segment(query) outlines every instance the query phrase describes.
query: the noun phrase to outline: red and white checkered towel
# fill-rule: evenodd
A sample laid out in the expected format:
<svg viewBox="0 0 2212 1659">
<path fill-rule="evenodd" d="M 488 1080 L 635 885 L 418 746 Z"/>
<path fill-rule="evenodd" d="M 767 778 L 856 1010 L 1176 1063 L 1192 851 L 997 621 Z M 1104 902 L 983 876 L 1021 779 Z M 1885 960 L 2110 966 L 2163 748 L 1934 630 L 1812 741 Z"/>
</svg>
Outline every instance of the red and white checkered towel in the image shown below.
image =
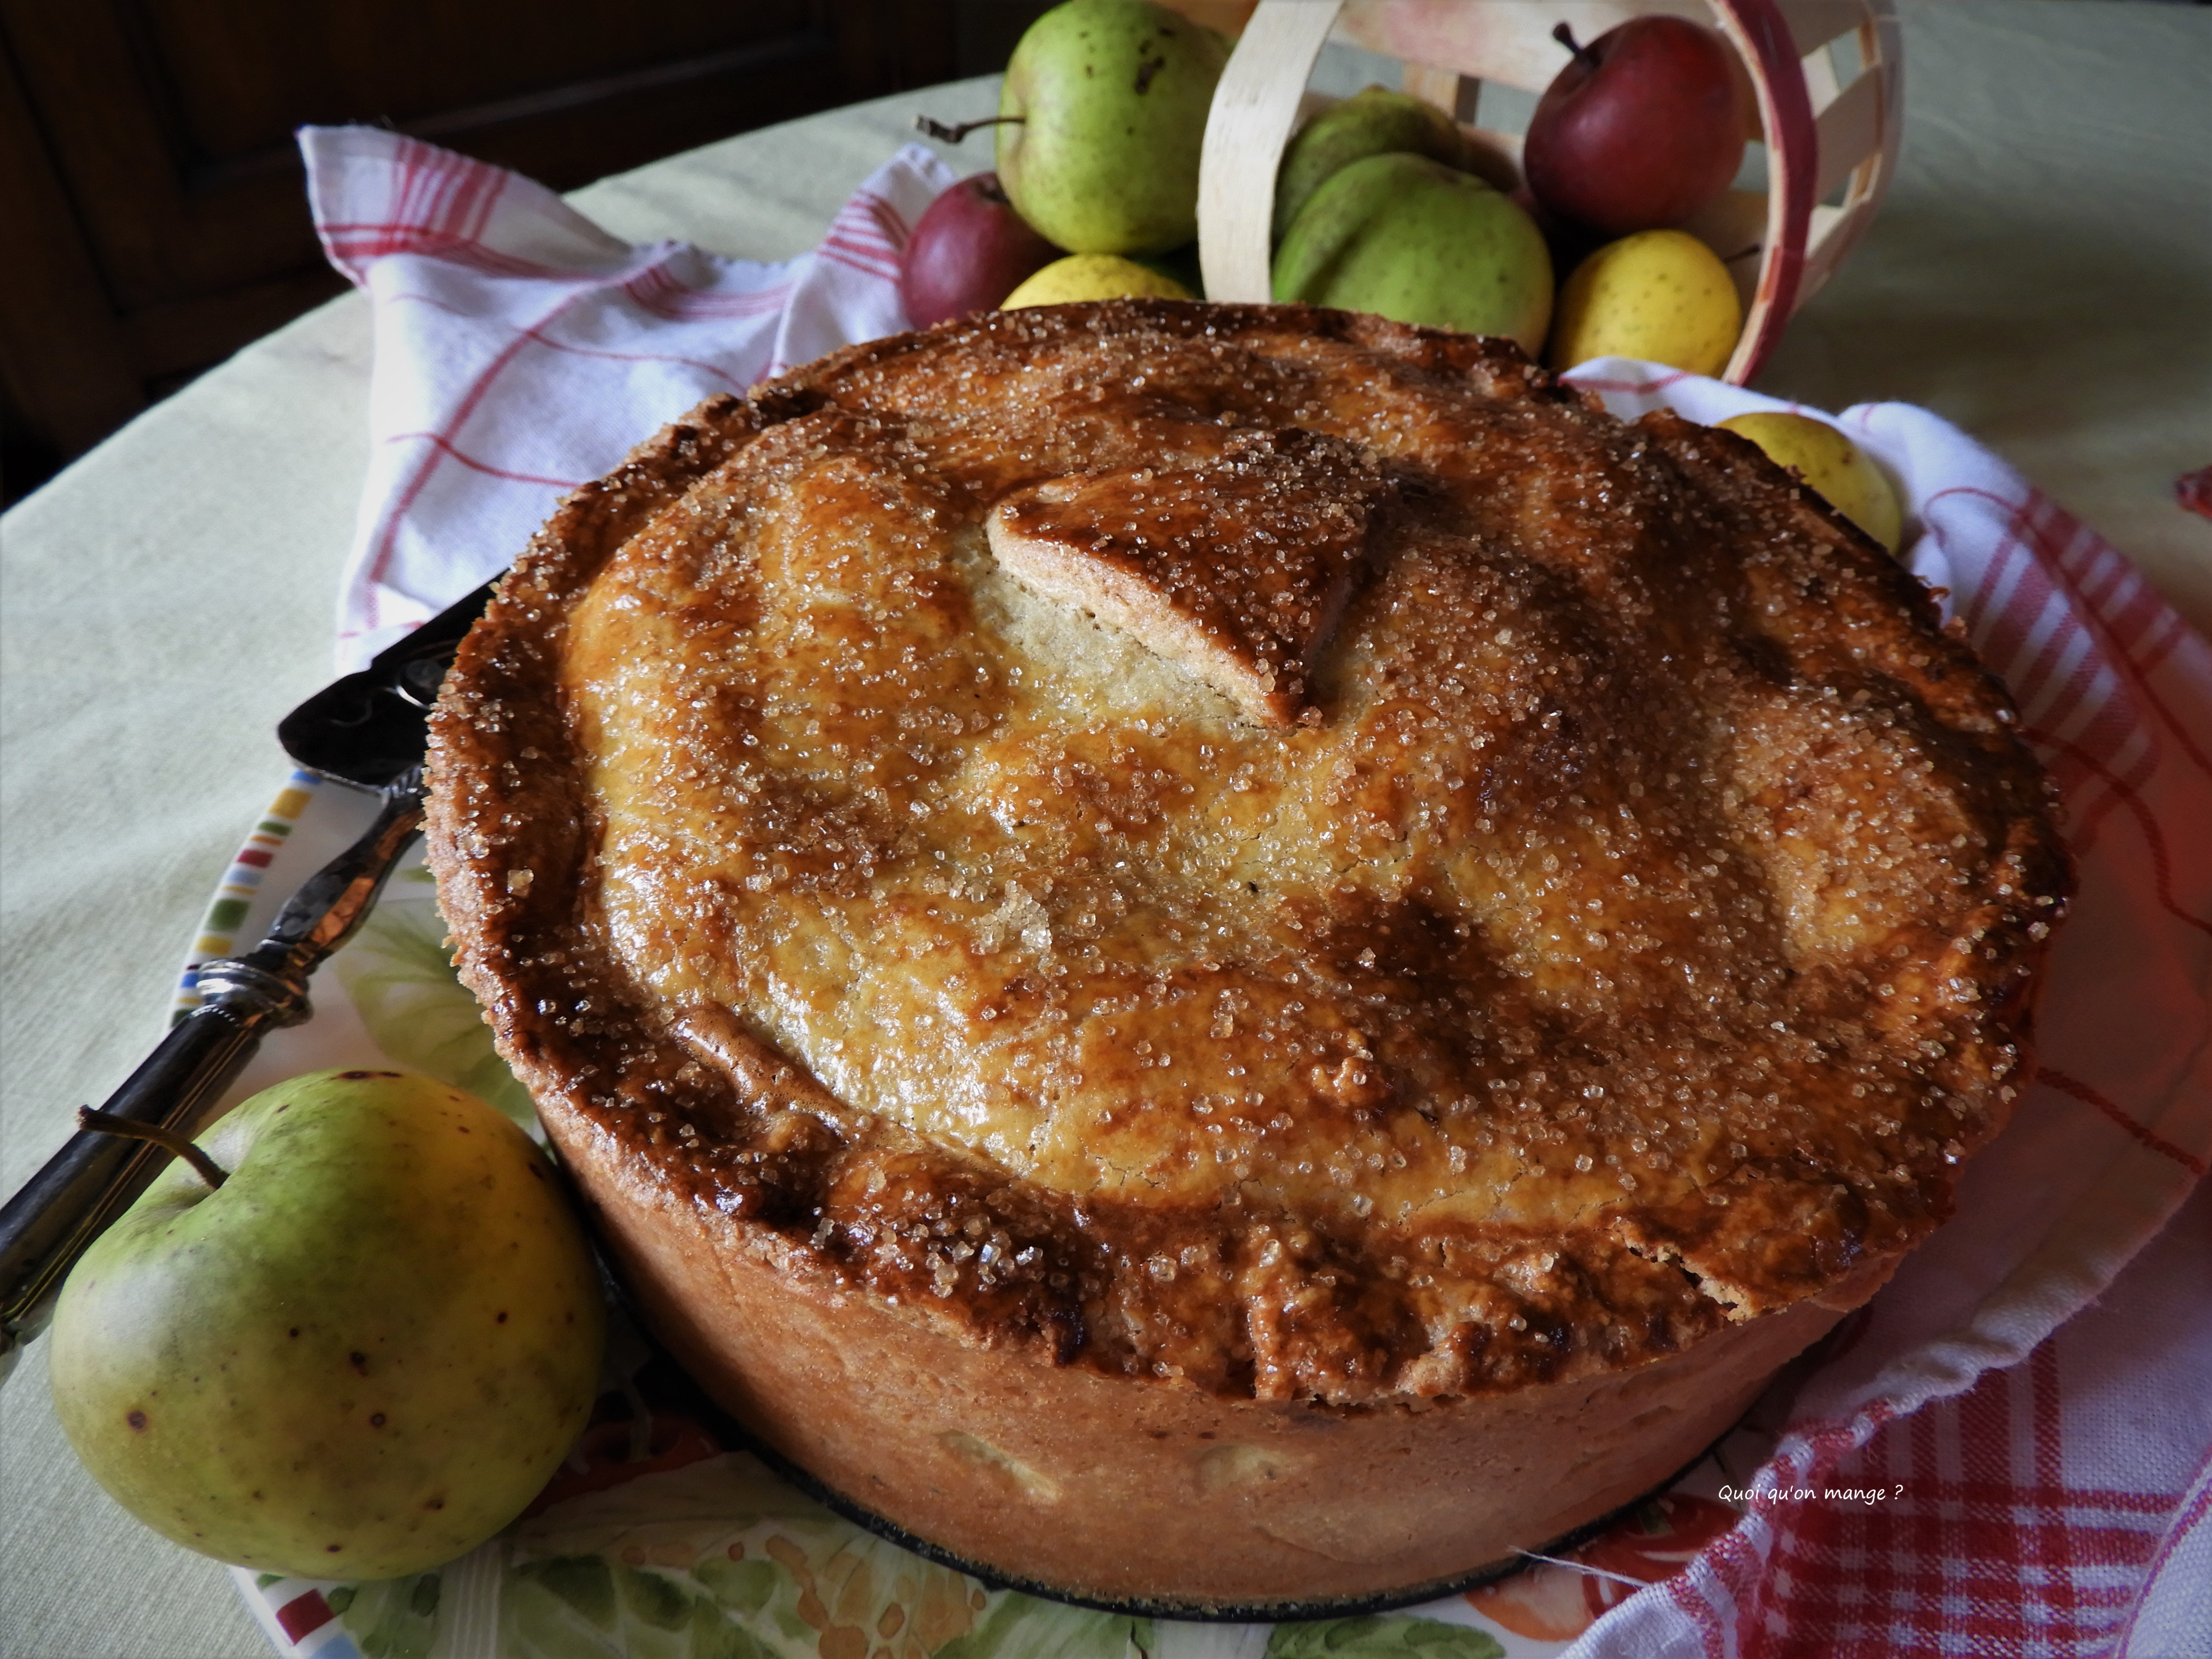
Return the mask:
<svg viewBox="0 0 2212 1659">
<path fill-rule="evenodd" d="M 1593 1628 L 1576 1654 L 2212 1656 L 2212 1205 L 2203 1201 L 2092 1314 L 2058 1328 L 2112 1284 L 2207 1173 L 2212 1145 L 2212 652 L 2112 548 L 1942 420 L 1905 404 L 1850 409 L 1838 422 L 1899 483 L 1910 513 L 1908 558 L 2018 700 L 2025 736 L 2060 783 L 2082 888 L 2053 951 L 2039 1017 L 2039 1069 L 2009 1128 L 1967 1168 L 1954 1221 L 1908 1261 L 1796 1397 L 1793 1430 L 1753 1485 L 1769 1493 L 1892 1487 L 1882 1502 L 1759 1497 L 1745 1522 L 1656 1594 L 1636 1596 Z M 1623 415 L 1668 404 L 1695 420 L 1792 404 L 1613 359 L 1574 374 Z"/>
<path fill-rule="evenodd" d="M 2083 889 L 2052 954 L 2041 1017 L 2041 1071 L 2022 1091 L 2013 1125 L 1967 1169 L 1956 1219 L 1911 1259 L 1810 1376 L 1746 1518 L 1674 1577 L 1614 1607 L 1575 1644 L 1576 1655 L 2041 1655 L 2212 1658 L 2212 1205 L 2160 1239 L 2212 1157 L 2212 652 L 2107 545 L 1954 428 L 1917 407 L 1871 404 L 1839 422 L 1898 481 L 1909 512 L 1909 556 L 2019 700 L 2024 731 L 2063 789 Z M 894 276 L 907 228 L 952 174 L 918 147 L 901 151 L 845 205 L 817 252 L 779 268 L 617 242 L 530 181 L 379 130 L 308 130 L 301 134 L 316 219 L 332 261 L 370 295 L 378 332 L 371 414 L 375 455 L 342 602 L 342 654 L 349 665 L 505 565 L 567 488 L 608 470 L 633 443 L 706 393 L 735 389 L 837 345 L 903 328 Z M 1715 382 L 1607 359 L 1572 376 L 1626 416 L 1667 403 L 1694 420 L 1786 404 Z M 1820 1497 L 1828 1488 L 1892 1489 L 1880 1502 Z"/>
</svg>

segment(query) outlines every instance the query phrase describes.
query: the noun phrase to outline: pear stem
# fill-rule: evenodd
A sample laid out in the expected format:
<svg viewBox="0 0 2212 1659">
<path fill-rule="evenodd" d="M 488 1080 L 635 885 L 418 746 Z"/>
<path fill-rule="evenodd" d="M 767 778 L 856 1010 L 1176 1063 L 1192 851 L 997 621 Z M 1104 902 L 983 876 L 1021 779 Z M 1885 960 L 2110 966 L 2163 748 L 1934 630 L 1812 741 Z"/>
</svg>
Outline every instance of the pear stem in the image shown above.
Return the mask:
<svg viewBox="0 0 2212 1659">
<path fill-rule="evenodd" d="M 1567 22 L 1560 21 L 1552 32 L 1553 38 L 1569 50 L 1577 62 L 1589 65 L 1593 62 L 1593 55 L 1589 50 L 1577 42 L 1571 27 Z"/>
<path fill-rule="evenodd" d="M 184 1136 L 161 1126 L 125 1118 L 83 1106 L 78 1111 L 79 1126 L 88 1131 L 147 1142 L 162 1148 L 184 1159 L 211 1188 L 220 1188 L 228 1175 L 206 1152 Z"/>
<path fill-rule="evenodd" d="M 925 114 L 917 114 L 913 121 L 916 129 L 929 137 L 945 143 L 960 143 L 969 132 L 983 127 L 1006 124 L 1024 124 L 1025 117 L 995 116 L 955 125 L 947 125 Z"/>
</svg>

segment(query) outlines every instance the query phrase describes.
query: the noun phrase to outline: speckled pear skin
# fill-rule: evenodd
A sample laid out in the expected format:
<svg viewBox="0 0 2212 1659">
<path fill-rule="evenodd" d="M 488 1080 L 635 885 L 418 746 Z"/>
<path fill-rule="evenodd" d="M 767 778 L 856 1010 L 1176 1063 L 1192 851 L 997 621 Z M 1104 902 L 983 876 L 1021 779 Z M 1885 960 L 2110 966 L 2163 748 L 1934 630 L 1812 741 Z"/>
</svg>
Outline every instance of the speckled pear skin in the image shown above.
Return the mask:
<svg viewBox="0 0 2212 1659">
<path fill-rule="evenodd" d="M 213 1191 L 179 1161 L 170 1165 L 82 1261 L 64 1288 L 51 1334 L 52 1387 L 64 1431 L 96 1480 L 131 1514 L 185 1547 L 247 1567 L 309 1577 L 375 1579 L 421 1571 L 461 1555 L 507 1523 L 537 1494 L 585 1424 L 596 1391 L 605 1316 L 589 1249 L 545 1158 L 509 1120 L 465 1092 L 392 1071 L 313 1073 L 252 1097 L 200 1139 L 229 1179 Z"/>
<path fill-rule="evenodd" d="M 1074 253 L 1161 253 L 1178 247 L 1196 237 L 1198 169 L 1206 116 L 1229 51 L 1218 35 L 1145 0 L 1070 0 L 1038 20 L 1021 39 L 1004 76 L 1000 114 L 1023 119 L 996 128 L 996 167 L 1003 185 L 1023 218 L 1052 241 Z"/>
<path fill-rule="evenodd" d="M 1343 167 L 1370 156 L 1395 152 L 1419 154 L 1455 168 L 1466 165 L 1468 142 L 1445 112 L 1422 100 L 1377 86 L 1370 86 L 1317 114 L 1289 141 L 1278 169 L 1273 229 L 1279 240 L 1316 190 Z"/>
<path fill-rule="evenodd" d="M 1540 349 L 1551 314 L 1553 280 L 1549 254 L 1540 231 L 1519 205 L 1481 180 L 1421 155 L 1397 151 L 1356 161 L 1337 170 L 1314 192 L 1285 234 L 1272 269 L 1274 298 L 1369 313 L 1415 325 L 1510 338 L 1532 355 Z"/>
</svg>

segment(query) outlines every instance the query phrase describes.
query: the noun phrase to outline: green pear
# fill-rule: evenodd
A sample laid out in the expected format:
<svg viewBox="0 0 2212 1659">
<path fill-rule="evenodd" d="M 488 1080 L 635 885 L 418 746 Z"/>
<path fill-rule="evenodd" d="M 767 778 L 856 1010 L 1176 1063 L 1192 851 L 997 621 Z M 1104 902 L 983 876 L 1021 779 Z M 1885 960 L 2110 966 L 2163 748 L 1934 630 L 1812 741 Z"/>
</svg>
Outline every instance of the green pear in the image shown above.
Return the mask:
<svg viewBox="0 0 2212 1659">
<path fill-rule="evenodd" d="M 250 1098 L 199 1139 L 226 1180 L 212 1188 L 182 1160 L 171 1164 L 84 1256 L 64 1285 L 50 1334 L 52 1384 L 62 1427 L 94 1476 L 128 1511 L 187 1547 L 252 1568 L 307 1577 L 367 1579 L 420 1571 L 465 1553 L 515 1517 L 558 1466 L 586 1421 L 597 1390 L 605 1313 L 591 1253 L 547 1159 L 510 1121 L 470 1094 L 399 1073 L 352 1071 L 300 1077 Z"/>
<path fill-rule="evenodd" d="M 1194 239 L 1200 157 L 1206 117 L 1228 49 L 1219 36 L 1147 0 L 1067 0 L 1032 23 L 1016 47 L 1003 81 L 1000 114 L 1012 119 L 997 128 L 996 167 L 1000 183 L 1020 216 L 1046 238 L 1074 253 L 1164 253 Z"/>
<path fill-rule="evenodd" d="M 1316 190 L 1342 167 L 1367 156 L 1399 151 L 1426 155 L 1451 167 L 1465 169 L 1469 143 L 1459 127 L 1442 109 L 1409 94 L 1372 85 L 1321 112 L 1293 137 L 1285 149 L 1277 173 L 1273 225 L 1278 243 Z"/>
<path fill-rule="evenodd" d="M 1483 181 L 1424 156 L 1401 152 L 1369 156 L 1340 168 L 1316 190 L 1291 224 L 1273 263 L 1273 298 L 1373 313 L 1401 322 L 1511 338 L 1533 356 L 1541 348 L 1553 300 L 1552 267 L 1542 234 L 1522 209 Z"/>
</svg>

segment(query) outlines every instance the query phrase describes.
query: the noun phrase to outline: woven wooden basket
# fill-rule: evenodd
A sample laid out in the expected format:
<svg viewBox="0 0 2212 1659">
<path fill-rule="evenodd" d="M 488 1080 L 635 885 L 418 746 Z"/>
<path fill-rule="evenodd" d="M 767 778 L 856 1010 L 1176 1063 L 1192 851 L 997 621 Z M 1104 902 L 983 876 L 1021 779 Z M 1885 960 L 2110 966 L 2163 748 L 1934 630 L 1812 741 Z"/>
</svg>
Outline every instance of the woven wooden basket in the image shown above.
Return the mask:
<svg viewBox="0 0 2212 1659">
<path fill-rule="evenodd" d="M 1687 227 L 1729 262 L 1744 298 L 1745 325 L 1724 378 L 1741 385 L 1756 373 L 1793 313 L 1816 293 L 1869 225 L 1895 167 L 1902 118 L 1902 46 L 1891 0 L 1259 0 L 1218 83 L 1204 141 L 1200 186 L 1200 250 L 1207 295 L 1218 301 L 1268 300 L 1273 175 L 1285 143 L 1301 118 L 1332 100 L 1306 88 L 1320 49 L 1331 36 L 1403 61 L 1405 90 L 1449 111 L 1476 139 L 1482 172 L 1503 189 L 1520 183 L 1520 139 L 1476 125 L 1483 82 L 1541 91 L 1566 61 L 1551 31 L 1564 21 L 1585 41 L 1633 15 L 1662 11 L 1711 23 L 1735 49 L 1753 93 L 1750 139 L 1766 146 L 1766 191 L 1730 191 Z"/>
</svg>

